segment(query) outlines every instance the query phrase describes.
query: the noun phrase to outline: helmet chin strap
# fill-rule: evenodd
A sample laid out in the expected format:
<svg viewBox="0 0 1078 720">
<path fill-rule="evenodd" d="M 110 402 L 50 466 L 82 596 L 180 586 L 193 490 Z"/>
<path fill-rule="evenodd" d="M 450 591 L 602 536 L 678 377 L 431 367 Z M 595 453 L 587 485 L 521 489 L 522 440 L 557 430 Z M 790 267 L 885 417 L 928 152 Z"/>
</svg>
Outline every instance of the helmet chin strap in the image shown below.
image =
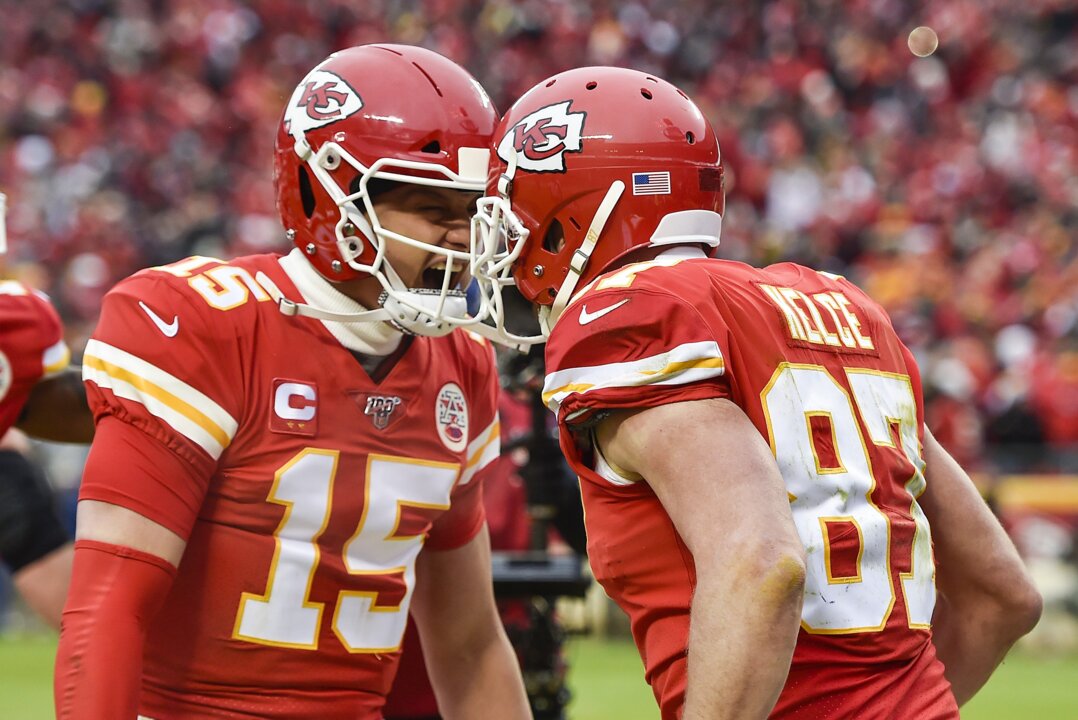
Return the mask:
<svg viewBox="0 0 1078 720">
<path fill-rule="evenodd" d="M 404 311 L 405 315 L 401 317 L 399 311 L 396 315 L 390 308 L 394 306 L 393 299 L 385 294 L 383 301 L 389 306 L 358 313 L 344 313 L 331 311 L 290 300 L 280 295 L 278 290 L 277 300 L 280 312 L 287 316 L 300 316 L 323 320 L 347 323 L 362 322 L 387 322 L 398 328 L 406 328 L 405 331 L 420 335 L 437 336 L 448 334 L 457 326 L 446 322 L 444 332 L 415 332 L 403 324 L 412 316 L 412 324 L 419 324 L 422 320 L 422 313 L 399 302 L 396 303 L 396 308 Z M 460 326 L 465 330 L 522 353 L 527 352 L 533 343 L 527 342 L 517 342 L 501 335 L 495 327 L 481 323 L 476 323 Z M 426 324 L 422 329 L 428 329 Z"/>
<path fill-rule="evenodd" d="M 569 270 L 566 278 L 561 285 L 551 305 L 540 307 L 538 318 L 543 334 L 549 336 L 550 332 L 570 301 L 601 234 L 609 218 L 625 189 L 625 184 L 617 179 L 611 185 L 595 214 L 580 247 L 575 250 L 569 264 Z"/>
<path fill-rule="evenodd" d="M 341 323 L 378 322 L 387 322 L 404 332 L 411 334 L 437 337 L 449 334 L 458 324 L 451 321 L 467 319 L 467 300 L 463 293 L 456 291 L 443 297 L 440 291 L 406 287 L 390 264 L 382 263 L 381 272 L 385 276 L 379 302 L 383 307 L 359 312 L 342 312 L 330 310 L 310 304 L 297 302 L 279 295 L 277 299 L 280 312 L 287 316 L 300 316 Z"/>
<path fill-rule="evenodd" d="M 322 320 L 346 323 L 363 322 L 385 322 L 391 319 L 389 311 L 384 308 L 355 313 L 343 313 L 326 310 L 304 303 L 298 303 L 282 296 L 278 300 L 279 309 L 282 314 L 288 316 L 302 316 Z"/>
</svg>

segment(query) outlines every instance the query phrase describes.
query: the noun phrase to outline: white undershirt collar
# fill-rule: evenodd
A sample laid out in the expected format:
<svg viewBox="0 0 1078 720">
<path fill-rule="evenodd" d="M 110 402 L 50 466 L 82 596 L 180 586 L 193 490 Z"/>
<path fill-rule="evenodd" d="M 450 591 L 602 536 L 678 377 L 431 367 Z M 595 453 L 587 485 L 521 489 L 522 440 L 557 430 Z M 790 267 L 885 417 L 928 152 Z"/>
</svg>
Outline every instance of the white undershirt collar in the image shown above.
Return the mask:
<svg viewBox="0 0 1078 720">
<path fill-rule="evenodd" d="M 279 260 L 280 265 L 299 291 L 307 304 L 333 312 L 356 313 L 369 309 L 339 291 L 314 268 L 297 247 Z M 344 346 L 350 350 L 368 355 L 386 356 L 398 347 L 403 337 L 402 333 L 386 322 L 361 322 L 347 323 L 317 319 Z M 314 320 L 300 317 L 297 321 L 314 322 Z"/>
</svg>

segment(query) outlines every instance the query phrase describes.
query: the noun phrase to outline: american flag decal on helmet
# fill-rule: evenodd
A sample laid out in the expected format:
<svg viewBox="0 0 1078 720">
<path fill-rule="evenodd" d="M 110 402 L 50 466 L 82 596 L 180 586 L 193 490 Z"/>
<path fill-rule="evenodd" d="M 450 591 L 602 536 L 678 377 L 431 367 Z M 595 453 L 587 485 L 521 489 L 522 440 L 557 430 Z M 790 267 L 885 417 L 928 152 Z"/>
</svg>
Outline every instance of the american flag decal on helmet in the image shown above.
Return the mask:
<svg viewBox="0 0 1078 720">
<path fill-rule="evenodd" d="M 639 195 L 666 195 L 671 194 L 670 172 L 639 172 L 632 174 L 632 191 L 634 196 Z"/>
</svg>

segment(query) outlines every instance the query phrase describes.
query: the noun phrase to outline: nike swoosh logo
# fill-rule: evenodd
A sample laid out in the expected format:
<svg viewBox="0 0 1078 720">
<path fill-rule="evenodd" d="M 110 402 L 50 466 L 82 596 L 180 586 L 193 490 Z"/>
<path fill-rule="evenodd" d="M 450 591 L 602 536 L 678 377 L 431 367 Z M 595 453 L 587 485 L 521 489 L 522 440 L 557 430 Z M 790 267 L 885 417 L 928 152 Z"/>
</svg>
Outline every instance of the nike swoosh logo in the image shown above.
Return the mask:
<svg viewBox="0 0 1078 720">
<path fill-rule="evenodd" d="M 588 324 L 614 311 L 630 300 L 627 298 L 610 306 L 594 312 L 588 312 L 586 305 L 582 306 L 579 318 L 579 324 L 584 325 Z"/>
<path fill-rule="evenodd" d="M 172 338 L 178 333 L 179 323 L 178 315 L 173 318 L 171 323 L 167 323 L 142 301 L 139 301 L 139 305 L 146 313 L 161 332 L 167 337 Z"/>
</svg>

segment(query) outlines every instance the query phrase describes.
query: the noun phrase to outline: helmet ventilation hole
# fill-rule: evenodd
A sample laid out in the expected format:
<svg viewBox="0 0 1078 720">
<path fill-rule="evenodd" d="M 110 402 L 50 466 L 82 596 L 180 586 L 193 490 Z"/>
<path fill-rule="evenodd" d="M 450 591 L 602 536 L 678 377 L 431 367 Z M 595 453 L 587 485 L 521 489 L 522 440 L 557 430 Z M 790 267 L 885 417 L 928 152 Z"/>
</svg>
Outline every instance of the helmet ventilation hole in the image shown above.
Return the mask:
<svg viewBox="0 0 1078 720">
<path fill-rule="evenodd" d="M 543 246 L 546 251 L 553 253 L 559 253 L 563 248 L 565 244 L 564 230 L 562 225 L 559 221 L 555 219 L 550 224 L 544 237 Z"/>
<path fill-rule="evenodd" d="M 594 81 L 590 81 L 592 82 L 588 82 L 585 86 L 587 90 L 593 90 L 597 87 L 598 83 Z"/>
<path fill-rule="evenodd" d="M 421 150 L 421 152 L 431 154 L 440 154 L 441 150 L 440 143 L 436 140 L 434 140 L 425 145 Z"/>
<path fill-rule="evenodd" d="M 686 139 L 687 143 L 691 145 L 695 143 L 695 135 L 690 131 L 686 133 Z"/>
<path fill-rule="evenodd" d="M 580 224 L 575 219 L 575 218 L 570 216 L 569 219 L 568 217 L 570 223 L 574 228 L 575 230 L 579 231 L 581 228 Z"/>
<path fill-rule="evenodd" d="M 298 183 L 303 210 L 307 218 L 311 218 L 315 209 L 315 198 L 312 186 L 308 175 L 304 166 L 298 166 Z"/>
<path fill-rule="evenodd" d="M 556 83 L 556 79 L 552 79 L 544 85 L 546 86 L 544 87 L 550 87 Z"/>
<path fill-rule="evenodd" d="M 653 97 L 651 91 L 643 87 L 640 91 L 642 96 L 647 100 L 651 100 Z"/>
</svg>

